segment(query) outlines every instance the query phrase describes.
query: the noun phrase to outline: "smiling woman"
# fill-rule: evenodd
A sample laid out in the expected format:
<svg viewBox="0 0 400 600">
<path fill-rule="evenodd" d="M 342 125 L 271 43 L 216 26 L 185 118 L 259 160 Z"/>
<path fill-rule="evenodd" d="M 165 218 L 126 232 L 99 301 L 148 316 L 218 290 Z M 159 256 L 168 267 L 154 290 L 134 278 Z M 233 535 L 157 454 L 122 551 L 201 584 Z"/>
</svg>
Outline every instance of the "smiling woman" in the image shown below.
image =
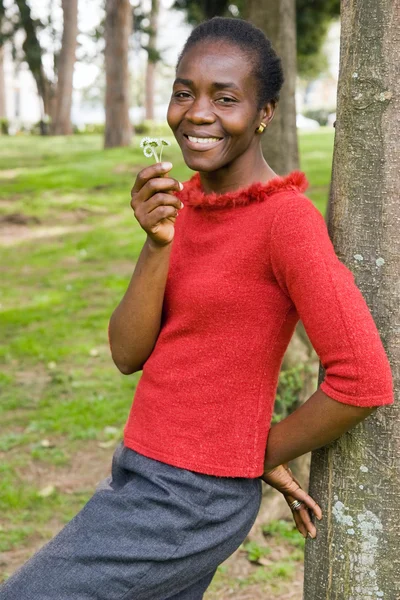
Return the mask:
<svg viewBox="0 0 400 600">
<path fill-rule="evenodd" d="M 275 174 L 262 156 L 260 139 L 273 117 L 283 79 L 280 61 L 262 32 L 243 20 L 216 18 L 197 26 L 187 41 L 179 60 L 168 113 L 169 124 L 181 148 L 186 164 L 197 173 L 184 184 L 169 176 L 172 163 L 158 163 L 140 171 L 131 192 L 131 208 L 147 237 L 125 294 L 110 318 L 109 337 L 113 361 L 124 375 L 143 370 L 124 431 L 124 438 L 114 455 L 110 480 L 102 484 L 80 513 L 0 589 L 0 600 L 84 600 L 201 600 L 217 568 L 242 543 L 254 523 L 261 502 L 262 480 L 281 492 L 292 509 L 297 527 L 304 537 L 317 535 L 312 517 L 323 518 L 319 505 L 303 490 L 288 468 L 288 461 L 332 441 L 366 417 L 377 406 L 394 403 L 391 369 L 376 327 L 351 271 L 337 258 L 323 217 L 306 196 L 307 178 L 298 170 L 282 177 Z M 277 424 L 270 426 L 281 361 L 300 318 L 326 370 L 325 380 L 305 404 Z"/>
<path fill-rule="evenodd" d="M 192 34 L 179 57 L 173 91 L 167 115 L 168 122 L 182 150 L 185 161 L 191 169 L 201 171 L 205 190 L 224 191 L 248 184 L 255 180 L 265 181 L 276 175 L 268 166 L 262 155 L 259 136 L 255 135 L 262 122 L 266 128 L 273 117 L 275 107 L 283 81 L 283 76 L 280 61 L 262 32 L 254 28 L 252 32 L 245 31 L 241 21 L 229 20 L 229 27 L 217 18 L 198 27 Z"/>
</svg>

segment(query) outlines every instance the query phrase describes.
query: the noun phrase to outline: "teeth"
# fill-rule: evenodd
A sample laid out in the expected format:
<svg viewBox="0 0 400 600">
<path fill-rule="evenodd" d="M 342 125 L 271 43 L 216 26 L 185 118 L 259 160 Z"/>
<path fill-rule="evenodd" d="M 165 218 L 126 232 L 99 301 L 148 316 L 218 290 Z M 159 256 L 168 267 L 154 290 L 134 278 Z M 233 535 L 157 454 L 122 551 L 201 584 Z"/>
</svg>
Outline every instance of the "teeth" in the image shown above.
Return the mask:
<svg viewBox="0 0 400 600">
<path fill-rule="evenodd" d="M 219 138 L 198 138 L 196 137 L 188 136 L 188 139 L 192 142 L 203 144 L 207 144 L 219 141 Z"/>
</svg>

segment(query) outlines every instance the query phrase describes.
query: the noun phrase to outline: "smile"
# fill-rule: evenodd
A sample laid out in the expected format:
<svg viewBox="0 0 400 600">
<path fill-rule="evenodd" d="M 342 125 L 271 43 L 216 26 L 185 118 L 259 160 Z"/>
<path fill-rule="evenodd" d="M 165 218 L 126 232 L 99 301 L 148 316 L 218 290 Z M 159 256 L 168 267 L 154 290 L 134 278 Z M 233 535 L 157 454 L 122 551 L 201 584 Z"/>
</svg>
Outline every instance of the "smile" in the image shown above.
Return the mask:
<svg viewBox="0 0 400 600">
<path fill-rule="evenodd" d="M 184 137 L 186 143 L 185 144 L 189 149 L 199 151 L 203 151 L 211 149 L 217 146 L 222 140 L 222 138 L 210 137 L 206 138 L 202 137 L 202 138 L 191 136 L 185 134 Z"/>
</svg>

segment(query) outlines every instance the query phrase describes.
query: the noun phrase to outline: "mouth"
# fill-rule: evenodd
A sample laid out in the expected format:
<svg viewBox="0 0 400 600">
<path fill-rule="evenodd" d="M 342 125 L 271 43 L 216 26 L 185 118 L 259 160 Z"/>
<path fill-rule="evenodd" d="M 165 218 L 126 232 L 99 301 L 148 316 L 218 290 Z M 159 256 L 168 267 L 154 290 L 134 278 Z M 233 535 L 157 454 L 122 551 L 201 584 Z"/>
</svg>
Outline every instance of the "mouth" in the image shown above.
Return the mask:
<svg viewBox="0 0 400 600">
<path fill-rule="evenodd" d="M 215 137 L 198 137 L 186 134 L 183 135 L 187 148 L 191 150 L 203 152 L 214 148 L 222 142 L 223 138 Z"/>
</svg>

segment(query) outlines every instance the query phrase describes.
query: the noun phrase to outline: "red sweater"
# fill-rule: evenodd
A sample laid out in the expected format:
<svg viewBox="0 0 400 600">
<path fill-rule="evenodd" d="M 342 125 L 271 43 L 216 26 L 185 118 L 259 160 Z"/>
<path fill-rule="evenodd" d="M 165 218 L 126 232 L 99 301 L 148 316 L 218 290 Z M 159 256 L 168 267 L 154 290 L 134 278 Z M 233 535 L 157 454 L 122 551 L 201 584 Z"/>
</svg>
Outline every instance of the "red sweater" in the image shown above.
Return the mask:
<svg viewBox="0 0 400 600">
<path fill-rule="evenodd" d="M 226 194 L 203 194 L 199 175 L 195 174 L 178 195 L 185 205 L 177 218 L 163 305 L 161 328 L 155 347 L 144 365 L 124 433 L 125 445 L 148 457 L 179 467 L 211 475 L 249 478 L 261 476 L 281 362 L 297 322 L 300 318 L 325 370 L 325 378 L 320 387 L 330 397 L 345 404 L 370 407 L 394 403 L 394 396 L 391 369 L 376 326 L 352 273 L 336 256 L 323 216 L 303 193 L 309 184 L 302 172 L 296 172 Z"/>
</svg>

